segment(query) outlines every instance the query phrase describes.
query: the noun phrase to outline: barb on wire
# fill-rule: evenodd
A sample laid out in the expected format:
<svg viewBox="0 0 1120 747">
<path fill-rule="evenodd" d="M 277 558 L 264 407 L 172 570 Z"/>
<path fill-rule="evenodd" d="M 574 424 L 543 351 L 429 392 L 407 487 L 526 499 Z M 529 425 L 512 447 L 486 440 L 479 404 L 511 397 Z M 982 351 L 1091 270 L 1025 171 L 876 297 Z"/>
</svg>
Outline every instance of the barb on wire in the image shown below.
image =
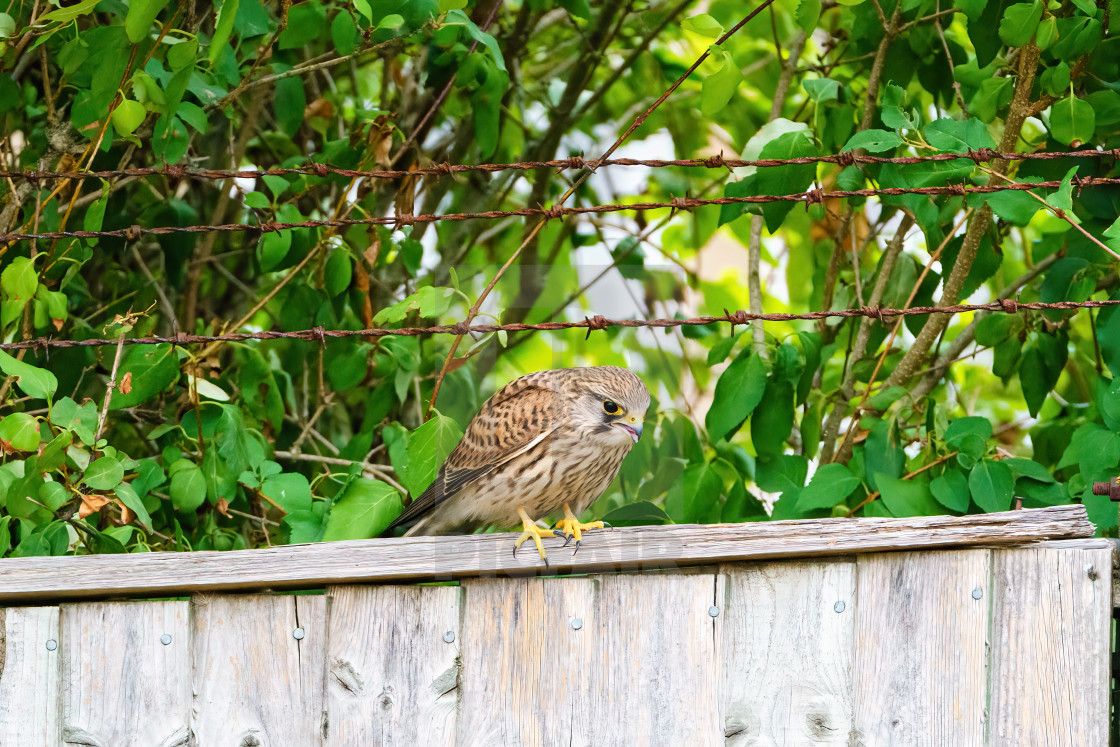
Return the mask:
<svg viewBox="0 0 1120 747">
<path fill-rule="evenodd" d="M 589 161 L 579 156 L 560 159 L 492 164 L 461 164 L 439 163 L 410 170 L 355 170 L 313 162 L 301 167 L 232 170 L 212 169 L 190 169 L 174 165 L 98 171 L 70 171 L 0 170 L 0 178 L 20 179 L 34 182 L 45 180 L 163 176 L 174 179 L 190 178 L 216 180 L 231 178 L 259 178 L 265 176 L 338 176 L 390 180 L 421 176 L 449 176 L 461 173 L 494 173 L 506 171 L 525 171 L 543 168 L 570 170 L 616 166 L 660 168 L 671 167 L 716 169 L 746 167 L 764 168 L 791 165 L 830 163 L 846 166 L 857 164 L 887 164 L 906 165 L 967 159 L 981 164 L 997 160 L 1051 160 L 1067 158 L 1120 158 L 1120 148 L 1101 150 L 1088 149 L 1063 152 L 1004 153 L 988 148 L 960 153 L 939 153 L 930 155 L 886 157 L 857 154 L 851 151 L 830 155 L 748 160 L 729 158 L 718 155 L 705 158 L 671 160 L 620 158 Z"/>
<path fill-rule="evenodd" d="M 871 307 L 799 313 L 772 313 L 756 314 L 741 310 L 720 315 L 685 318 L 633 319 L 611 319 L 598 315 L 576 321 L 556 322 L 493 324 L 457 324 L 393 329 L 327 330 L 321 327 L 297 331 L 268 331 L 214 335 L 191 335 L 183 333 L 173 336 L 152 336 L 137 338 L 98 338 L 79 340 L 45 338 L 2 344 L 0 350 L 64 348 L 115 345 L 175 344 L 180 345 L 258 340 L 295 339 L 325 344 L 327 340 L 355 337 L 369 337 L 485 334 L 496 332 L 551 331 L 572 329 L 603 330 L 614 327 L 633 328 L 669 328 L 727 323 L 739 326 L 754 321 L 789 321 L 837 318 L 868 317 L 883 321 L 893 317 L 936 314 L 956 314 L 980 311 L 1018 313 L 1028 310 L 1071 310 L 1120 306 L 1120 300 L 1101 300 L 1045 302 L 1019 302 L 1012 299 L 1003 299 L 987 303 L 913 307 L 902 309 L 886 307 Z"/>
<path fill-rule="evenodd" d="M 0 234 L 0 243 L 18 240 L 114 237 L 135 240 L 142 236 L 182 233 L 235 232 L 267 232 L 297 228 L 342 227 L 357 225 L 390 225 L 396 227 L 407 225 L 445 221 L 490 220 L 521 216 L 537 216 L 552 219 L 567 215 L 640 211 L 668 208 L 679 210 L 712 205 L 761 204 L 780 202 L 802 202 L 808 205 L 823 203 L 827 199 L 889 195 L 950 195 L 961 196 L 1009 191 L 1022 191 L 1060 187 L 1060 179 L 1042 182 L 977 185 L 955 184 L 924 187 L 887 187 L 828 191 L 817 189 L 792 194 L 707 198 L 678 197 L 668 202 L 617 203 L 598 205 L 569 207 L 557 205 L 547 208 L 523 208 L 472 213 L 426 214 L 354 219 L 318 219 L 295 222 L 267 222 L 259 224 L 239 224 L 143 227 L 136 225 L 120 229 L 93 231 L 78 230 L 35 233 L 16 233 Z M 1120 177 L 1083 177 L 1076 182 L 1078 189 L 1109 185 L 1120 185 Z"/>
</svg>

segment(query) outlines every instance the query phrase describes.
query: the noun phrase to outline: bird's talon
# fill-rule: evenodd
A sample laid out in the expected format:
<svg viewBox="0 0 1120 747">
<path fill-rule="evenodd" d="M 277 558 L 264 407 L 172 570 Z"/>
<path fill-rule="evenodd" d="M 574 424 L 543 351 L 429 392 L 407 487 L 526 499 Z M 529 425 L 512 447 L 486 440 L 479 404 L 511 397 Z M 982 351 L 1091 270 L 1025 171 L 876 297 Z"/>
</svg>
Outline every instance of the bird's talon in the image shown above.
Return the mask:
<svg viewBox="0 0 1120 747">
<path fill-rule="evenodd" d="M 580 542 L 581 541 L 577 540 L 573 551 L 573 557 L 577 554 L 580 546 Z"/>
</svg>

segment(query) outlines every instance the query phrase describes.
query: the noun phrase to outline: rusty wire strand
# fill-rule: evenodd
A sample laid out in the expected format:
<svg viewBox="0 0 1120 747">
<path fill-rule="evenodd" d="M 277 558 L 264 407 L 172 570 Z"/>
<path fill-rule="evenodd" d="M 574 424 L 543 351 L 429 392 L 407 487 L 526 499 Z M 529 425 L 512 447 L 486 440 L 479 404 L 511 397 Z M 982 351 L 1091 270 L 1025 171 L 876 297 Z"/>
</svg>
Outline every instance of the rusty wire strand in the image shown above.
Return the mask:
<svg viewBox="0 0 1120 747">
<path fill-rule="evenodd" d="M 336 175 L 352 178 L 366 178 L 391 180 L 419 176 L 448 176 L 461 173 L 493 173 L 505 171 L 525 171 L 543 168 L 570 170 L 616 166 L 707 168 L 772 167 L 824 163 L 832 163 L 844 166 L 859 164 L 886 164 L 909 165 L 927 162 L 940 162 L 967 159 L 979 164 L 999 160 L 1052 160 L 1066 158 L 1120 158 L 1120 148 L 1101 150 L 1087 149 L 1063 152 L 1002 153 L 991 148 L 982 148 L 961 153 L 939 153 L 930 155 L 887 157 L 860 155 L 850 151 L 829 155 L 774 159 L 742 160 L 717 155 L 705 158 L 671 160 L 619 158 L 599 161 L 576 156 L 560 159 L 491 164 L 460 164 L 440 163 L 411 170 L 355 170 L 313 162 L 301 167 L 234 170 L 210 169 L 190 169 L 174 165 L 98 171 L 42 171 L 28 170 L 10 171 L 0 170 L 0 178 L 20 179 L 34 182 L 42 180 L 164 176 L 172 179 L 193 178 L 198 179 L 257 178 L 265 176 L 311 176 L 324 177 Z"/>
<path fill-rule="evenodd" d="M 485 334 L 501 331 L 515 332 L 585 329 L 589 332 L 615 327 L 638 328 L 670 328 L 726 323 L 741 325 L 756 321 L 791 321 L 836 318 L 869 317 L 882 321 L 895 317 L 934 314 L 956 314 L 981 311 L 1015 313 L 1031 310 L 1071 310 L 1120 306 L 1120 300 L 1101 300 L 1045 302 L 1019 302 L 1009 298 L 983 304 L 960 304 L 948 306 L 927 306 L 902 309 L 886 307 L 868 307 L 826 311 L 756 314 L 741 310 L 717 316 L 702 316 L 689 318 L 631 319 L 611 319 L 598 315 L 577 321 L 472 325 L 464 323 L 426 327 L 411 327 L 395 329 L 329 330 L 320 327 L 297 331 L 268 331 L 214 335 L 192 335 L 183 333 L 173 336 L 152 336 L 137 338 L 99 338 L 80 340 L 41 338 L 26 341 L 0 344 L 0 350 L 64 348 L 127 345 L 172 344 L 181 345 L 258 340 L 293 339 L 317 342 L 324 345 L 332 338 L 369 337 Z"/>
<path fill-rule="evenodd" d="M 1040 182 L 979 185 L 954 184 L 924 187 L 889 187 L 829 191 L 818 189 L 793 194 L 706 198 L 677 197 L 668 202 L 618 203 L 571 207 L 559 206 L 486 211 L 474 213 L 424 214 L 351 219 L 317 219 L 294 222 L 265 221 L 259 224 L 238 224 L 142 227 L 136 224 L 127 228 L 95 231 L 78 230 L 35 233 L 17 233 L 0 234 L 0 243 L 18 240 L 115 237 L 136 240 L 142 236 L 185 233 L 232 232 L 258 232 L 263 233 L 296 228 L 343 227 L 359 225 L 384 225 L 398 228 L 419 223 L 446 221 L 489 220 L 521 216 L 554 219 L 569 215 L 655 210 L 666 208 L 681 210 L 713 205 L 743 205 L 782 202 L 804 202 L 806 206 L 823 203 L 825 199 L 919 194 L 932 196 L 943 195 L 961 196 L 1009 191 L 1023 191 L 1061 187 L 1060 179 Z M 1120 185 L 1120 177 L 1075 177 L 1071 182 L 1077 189 Z"/>
</svg>

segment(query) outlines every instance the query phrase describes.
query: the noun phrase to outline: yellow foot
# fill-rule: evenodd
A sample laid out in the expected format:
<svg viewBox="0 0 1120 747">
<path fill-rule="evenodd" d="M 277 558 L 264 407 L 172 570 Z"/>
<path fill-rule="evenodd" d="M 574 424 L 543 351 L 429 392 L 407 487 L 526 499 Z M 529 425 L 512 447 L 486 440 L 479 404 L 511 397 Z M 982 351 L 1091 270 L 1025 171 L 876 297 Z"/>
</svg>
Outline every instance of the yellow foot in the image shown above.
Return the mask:
<svg viewBox="0 0 1120 747">
<path fill-rule="evenodd" d="M 582 538 L 582 530 L 607 528 L 609 526 L 602 521 L 595 521 L 587 523 L 581 523 L 577 517 L 573 514 L 568 504 L 564 505 L 565 516 L 554 525 L 554 529 L 567 538 L 565 545 L 573 539 L 575 540 L 575 549 L 573 555 L 578 551 Z"/>
<path fill-rule="evenodd" d="M 548 564 L 547 557 L 541 541 L 541 537 L 550 537 L 555 536 L 554 530 L 545 528 L 543 529 L 537 526 L 534 520 L 530 518 L 523 508 L 519 506 L 518 511 L 523 523 L 523 532 L 518 539 L 515 544 L 513 552 L 515 556 L 518 548 L 528 539 L 532 536 L 539 554 L 547 566 Z"/>
</svg>

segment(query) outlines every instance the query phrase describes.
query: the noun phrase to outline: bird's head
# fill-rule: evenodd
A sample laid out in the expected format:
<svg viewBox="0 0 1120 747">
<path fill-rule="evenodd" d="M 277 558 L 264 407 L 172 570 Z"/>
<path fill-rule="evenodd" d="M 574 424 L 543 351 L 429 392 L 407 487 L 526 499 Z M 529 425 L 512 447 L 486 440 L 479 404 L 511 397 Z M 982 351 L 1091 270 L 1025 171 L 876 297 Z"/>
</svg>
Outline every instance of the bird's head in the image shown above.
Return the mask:
<svg viewBox="0 0 1120 747">
<path fill-rule="evenodd" d="M 633 373 L 625 369 L 612 366 L 568 369 L 573 372 L 570 390 L 575 396 L 569 400 L 572 404 L 571 421 L 575 427 L 590 431 L 594 436 L 604 438 L 618 445 L 632 446 L 642 435 L 644 418 L 650 403 L 650 393 L 641 380 Z"/>
</svg>

